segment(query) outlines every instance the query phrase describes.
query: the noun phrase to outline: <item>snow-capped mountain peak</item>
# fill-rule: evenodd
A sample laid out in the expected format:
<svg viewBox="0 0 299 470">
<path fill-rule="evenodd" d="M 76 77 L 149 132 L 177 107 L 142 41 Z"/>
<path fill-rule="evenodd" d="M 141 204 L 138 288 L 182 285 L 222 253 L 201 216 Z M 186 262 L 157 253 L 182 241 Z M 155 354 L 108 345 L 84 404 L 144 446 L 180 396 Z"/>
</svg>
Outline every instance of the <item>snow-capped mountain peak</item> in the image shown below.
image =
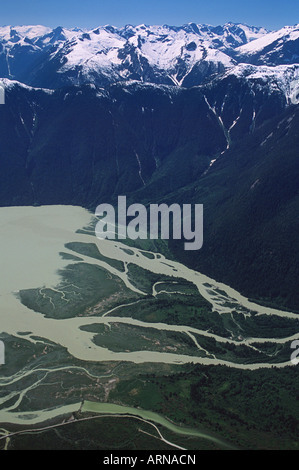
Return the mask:
<svg viewBox="0 0 299 470">
<path fill-rule="evenodd" d="M 288 40 L 293 41 L 299 39 L 299 24 L 293 26 L 287 26 L 277 31 L 271 32 L 260 37 L 251 42 L 246 44 L 242 46 L 238 49 L 240 53 L 254 53 L 260 51 L 266 47 L 277 41 L 282 40 Z"/>
</svg>

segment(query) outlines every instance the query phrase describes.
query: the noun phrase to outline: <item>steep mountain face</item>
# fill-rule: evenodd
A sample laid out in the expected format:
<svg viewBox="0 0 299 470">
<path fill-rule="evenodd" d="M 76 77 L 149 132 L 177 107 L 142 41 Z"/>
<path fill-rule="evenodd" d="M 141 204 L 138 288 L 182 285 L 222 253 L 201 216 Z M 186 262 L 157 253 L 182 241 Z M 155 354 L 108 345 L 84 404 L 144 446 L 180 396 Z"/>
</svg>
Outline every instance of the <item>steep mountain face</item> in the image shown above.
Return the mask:
<svg viewBox="0 0 299 470">
<path fill-rule="evenodd" d="M 292 105 L 274 118 L 267 120 L 241 140 L 233 143 L 229 149 L 200 180 L 184 191 L 179 201 L 204 202 L 204 244 L 197 256 L 184 251 L 181 244 L 172 241 L 172 249 L 180 259 L 190 265 L 227 283 L 251 298 L 274 305 L 278 304 L 294 311 L 299 311 L 299 298 L 297 284 L 299 273 L 298 207 L 299 201 L 299 161 L 298 157 L 299 139 L 299 107 Z"/>
<path fill-rule="evenodd" d="M 118 29 L 111 26 L 102 27 L 91 31 L 69 30 L 60 27 L 53 30 L 41 26 L 31 27 L 10 27 L 0 28 L 0 76 L 17 80 L 32 86 L 52 88 L 73 84 L 93 83 L 100 86 L 105 86 L 109 83 L 131 79 L 161 84 L 189 86 L 197 85 L 213 74 L 221 72 L 235 64 L 231 56 L 234 49 L 266 34 L 264 29 L 229 23 L 223 26 L 216 27 L 192 24 L 181 27 L 161 26 L 128 26 Z"/>
<path fill-rule="evenodd" d="M 100 202 L 111 200 L 113 196 L 142 189 L 149 199 L 162 197 L 199 179 L 220 158 L 228 151 L 233 143 L 263 125 L 264 121 L 280 114 L 288 104 L 289 96 L 288 89 L 274 81 L 271 90 L 268 82 L 254 77 L 254 66 L 249 79 L 247 70 L 237 73 L 228 73 L 207 85 L 188 89 L 176 87 L 151 85 L 134 82 L 110 85 L 104 89 L 89 85 L 59 89 L 55 91 L 34 88 L 7 80 L 3 81 L 6 91 L 6 104 L 0 108 L 1 127 L 0 172 L 0 198 L 2 205 L 63 203 L 84 205 L 92 208 Z M 299 69 L 292 67 L 292 71 L 285 71 L 293 76 Z"/>
<path fill-rule="evenodd" d="M 110 200 L 115 195 L 132 192 L 149 184 L 154 175 L 163 173 L 165 165 L 170 165 L 168 191 L 188 183 L 206 170 L 209 165 L 213 155 L 217 155 L 226 148 L 226 138 L 220 123 L 199 89 L 189 90 L 179 90 L 174 87 L 159 87 L 134 83 L 125 87 L 113 85 L 104 91 L 93 86 L 74 87 L 51 92 L 25 87 L 17 83 L 6 82 L 6 105 L 0 108 L 1 120 L 4 124 L 1 129 L 0 163 L 1 167 L 0 200 L 3 205 L 24 204 L 79 204 L 91 207 L 101 202 Z M 179 173 L 177 166 L 177 160 L 181 160 Z"/>
<path fill-rule="evenodd" d="M 181 243 L 170 243 L 176 257 L 219 280 L 226 282 L 249 296 L 273 302 L 299 311 L 299 299 L 294 282 L 298 277 L 299 244 L 296 237 L 299 184 L 298 148 L 299 98 L 298 27 L 288 27 L 271 34 L 263 29 L 230 24 L 218 27 L 191 24 L 181 27 L 159 26 L 129 26 L 119 29 L 108 26 L 91 31 L 56 29 L 37 27 L 2 28 L 0 32 L 0 72 L 6 93 L 6 104 L 0 107 L 0 202 L 2 206 L 44 204 L 74 204 L 94 209 L 99 203 L 115 201 L 118 195 L 126 194 L 130 200 L 147 204 L 157 202 L 204 203 L 204 247 L 197 253 L 184 252 Z"/>
</svg>

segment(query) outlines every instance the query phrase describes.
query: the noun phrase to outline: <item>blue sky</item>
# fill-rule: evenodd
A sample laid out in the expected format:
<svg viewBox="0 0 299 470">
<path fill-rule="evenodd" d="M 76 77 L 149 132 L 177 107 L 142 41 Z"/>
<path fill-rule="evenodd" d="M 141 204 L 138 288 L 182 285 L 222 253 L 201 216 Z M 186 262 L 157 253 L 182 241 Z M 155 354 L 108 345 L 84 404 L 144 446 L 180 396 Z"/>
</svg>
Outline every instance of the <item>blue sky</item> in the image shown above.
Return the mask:
<svg viewBox="0 0 299 470">
<path fill-rule="evenodd" d="M 92 28 L 100 25 L 111 24 L 118 26 L 129 24 L 163 24 L 180 25 L 188 22 L 207 23 L 215 25 L 224 23 L 229 21 L 246 23 L 250 25 L 264 26 L 269 29 L 277 29 L 285 25 L 291 25 L 299 23 L 299 0 L 293 0 L 193 0 L 153 0 L 149 1 L 137 0 L 15 0 L 11 2 L 1 2 L 1 25 L 41 24 L 53 27 L 58 26 Z"/>
</svg>

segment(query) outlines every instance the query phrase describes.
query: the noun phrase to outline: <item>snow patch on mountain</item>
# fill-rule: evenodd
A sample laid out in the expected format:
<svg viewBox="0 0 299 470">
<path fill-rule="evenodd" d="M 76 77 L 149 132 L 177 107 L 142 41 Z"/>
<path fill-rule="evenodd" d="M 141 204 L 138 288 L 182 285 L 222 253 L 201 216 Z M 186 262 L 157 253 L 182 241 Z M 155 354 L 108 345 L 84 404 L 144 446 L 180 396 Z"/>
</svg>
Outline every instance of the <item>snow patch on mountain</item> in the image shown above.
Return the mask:
<svg viewBox="0 0 299 470">
<path fill-rule="evenodd" d="M 96 68 L 104 67 L 108 68 L 115 64 L 121 64 L 121 61 L 118 57 L 118 51 L 125 45 L 125 40 L 117 35 L 114 35 L 104 29 L 100 31 L 99 35 L 93 32 L 89 33 L 85 33 L 72 39 L 72 41 L 67 41 L 63 48 L 61 48 L 59 52 L 64 52 L 67 62 L 61 70 L 61 73 L 68 68 L 79 66 L 87 67 L 93 70 Z"/>
<path fill-rule="evenodd" d="M 255 86 L 259 84 L 267 87 L 270 92 L 281 91 L 284 95 L 288 104 L 299 104 L 299 64 L 272 66 L 257 66 L 246 64 L 239 64 L 225 73 L 223 77 L 227 77 L 231 75 L 237 76 L 239 78 L 246 78 L 247 81 Z"/>
</svg>

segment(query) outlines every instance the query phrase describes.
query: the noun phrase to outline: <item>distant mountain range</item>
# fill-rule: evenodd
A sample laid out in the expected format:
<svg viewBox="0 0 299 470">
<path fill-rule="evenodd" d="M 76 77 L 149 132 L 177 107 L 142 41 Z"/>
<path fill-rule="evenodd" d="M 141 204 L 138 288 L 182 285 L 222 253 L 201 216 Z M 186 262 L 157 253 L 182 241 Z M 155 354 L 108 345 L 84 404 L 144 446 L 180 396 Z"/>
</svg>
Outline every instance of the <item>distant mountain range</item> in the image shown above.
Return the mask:
<svg viewBox="0 0 299 470">
<path fill-rule="evenodd" d="M 67 85 L 81 85 L 85 83 L 92 83 L 98 86 L 103 86 L 120 81 L 136 80 L 151 83 L 189 87 L 201 84 L 217 74 L 222 73 L 241 63 L 269 66 L 286 65 L 298 63 L 299 26 L 286 27 L 276 32 L 269 32 L 263 28 L 250 27 L 245 25 L 229 23 L 223 26 L 198 25 L 191 23 L 182 27 L 160 26 L 126 26 L 120 29 L 110 26 L 100 27 L 89 32 L 78 29 L 70 30 L 59 27 L 54 30 L 41 26 L 0 27 L 0 76 L 19 81 L 31 86 L 47 88 L 55 88 Z"/>
<path fill-rule="evenodd" d="M 204 248 L 189 258 L 178 242 L 171 245 L 176 257 L 214 277 L 230 284 L 249 296 L 299 310 L 299 296 L 296 285 L 299 274 L 298 208 L 299 188 L 299 25 L 271 32 L 264 29 L 231 23 L 216 27 L 191 23 L 181 27 L 140 25 L 117 28 L 107 26 L 88 31 L 57 28 L 53 30 L 42 26 L 0 27 L 0 75 L 6 91 L 6 104 L 0 108 L 0 205 L 75 204 L 94 209 L 98 203 L 114 201 L 118 195 L 125 194 L 134 202 L 159 202 L 204 203 Z"/>
</svg>

